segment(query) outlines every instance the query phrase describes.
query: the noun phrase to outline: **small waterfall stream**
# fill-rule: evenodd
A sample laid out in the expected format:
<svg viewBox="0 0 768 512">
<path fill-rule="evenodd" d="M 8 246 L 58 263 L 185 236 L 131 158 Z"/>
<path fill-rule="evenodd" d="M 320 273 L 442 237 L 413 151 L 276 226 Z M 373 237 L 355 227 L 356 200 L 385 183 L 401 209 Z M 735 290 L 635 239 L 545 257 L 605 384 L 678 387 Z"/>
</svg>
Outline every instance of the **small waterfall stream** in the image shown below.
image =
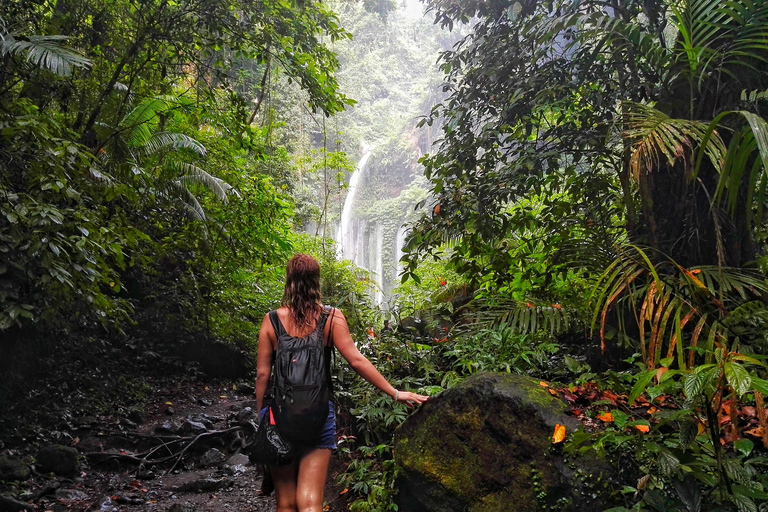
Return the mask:
<svg viewBox="0 0 768 512">
<path fill-rule="evenodd" d="M 353 208 L 359 182 L 368 161 L 371 155 L 372 148 L 367 148 L 351 177 L 349 182 L 348 191 L 343 208 L 336 239 L 338 246 L 337 250 L 339 259 L 346 258 L 358 263 L 358 244 L 356 238 L 363 238 L 356 235 L 355 231 L 359 231 L 359 224 L 353 229 L 351 229 L 350 222 L 352 219 Z"/>
</svg>

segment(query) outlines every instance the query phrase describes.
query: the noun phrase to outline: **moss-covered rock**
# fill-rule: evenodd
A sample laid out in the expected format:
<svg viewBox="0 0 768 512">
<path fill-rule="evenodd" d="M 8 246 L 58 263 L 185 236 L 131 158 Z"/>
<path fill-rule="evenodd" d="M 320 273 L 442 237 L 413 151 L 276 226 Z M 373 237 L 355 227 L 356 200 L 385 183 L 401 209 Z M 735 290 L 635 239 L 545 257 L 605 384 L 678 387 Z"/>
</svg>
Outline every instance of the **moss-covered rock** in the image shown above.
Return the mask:
<svg viewBox="0 0 768 512">
<path fill-rule="evenodd" d="M 474 376 L 426 403 L 397 430 L 395 441 L 395 459 L 401 470 L 399 482 L 399 510 L 406 512 L 470 512 L 523 511 L 600 509 L 612 488 L 608 478 L 612 473 L 610 466 L 594 458 L 582 457 L 565 461 L 559 447 L 552 447 L 551 436 L 556 424 L 565 425 L 570 433 L 582 425 L 566 414 L 567 406 L 532 379 L 518 375 L 482 373 Z"/>
<path fill-rule="evenodd" d="M 30 470 L 24 462 L 18 459 L 1 454 L 0 455 L 0 481 L 20 481 L 27 480 L 30 476 Z"/>
<path fill-rule="evenodd" d="M 78 451 L 74 448 L 61 445 L 50 445 L 39 450 L 35 457 L 37 461 L 39 469 L 44 472 L 52 472 L 58 475 L 65 476 L 70 475 L 76 472 L 79 466 L 78 455 Z"/>
</svg>

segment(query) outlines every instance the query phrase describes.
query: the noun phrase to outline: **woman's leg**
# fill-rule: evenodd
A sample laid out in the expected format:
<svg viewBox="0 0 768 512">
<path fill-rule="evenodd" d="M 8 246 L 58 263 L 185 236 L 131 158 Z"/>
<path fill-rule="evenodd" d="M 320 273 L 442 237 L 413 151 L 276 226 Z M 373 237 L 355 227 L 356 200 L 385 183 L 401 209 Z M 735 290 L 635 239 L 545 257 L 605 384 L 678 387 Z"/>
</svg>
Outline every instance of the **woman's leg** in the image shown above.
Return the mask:
<svg viewBox="0 0 768 512">
<path fill-rule="evenodd" d="M 309 451 L 302 457 L 299 463 L 297 488 L 295 493 L 297 506 L 299 512 L 322 512 L 323 508 L 324 491 L 332 450 L 317 448 Z"/>
<path fill-rule="evenodd" d="M 272 474 L 276 496 L 277 512 L 297 512 L 297 482 L 298 464 L 295 462 L 287 466 L 271 467 L 270 470 Z"/>
</svg>

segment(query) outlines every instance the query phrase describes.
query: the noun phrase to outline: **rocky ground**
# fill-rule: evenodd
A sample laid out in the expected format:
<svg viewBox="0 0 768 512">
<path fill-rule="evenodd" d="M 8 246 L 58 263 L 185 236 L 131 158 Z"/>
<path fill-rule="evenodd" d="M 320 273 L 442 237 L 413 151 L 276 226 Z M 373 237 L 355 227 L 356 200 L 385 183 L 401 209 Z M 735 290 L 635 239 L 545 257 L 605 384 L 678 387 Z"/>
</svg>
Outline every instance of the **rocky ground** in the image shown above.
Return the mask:
<svg viewBox="0 0 768 512">
<path fill-rule="evenodd" d="M 264 476 L 260 467 L 253 466 L 241 451 L 247 434 L 252 435 L 248 422 L 255 408 L 252 386 L 243 382 L 219 381 L 212 383 L 204 380 L 180 383 L 167 378 L 151 381 L 152 390 L 143 406 L 114 406 L 115 414 L 72 417 L 65 413 L 61 422 L 25 446 L 17 431 L 14 442 L 4 444 L 0 439 L 0 512 L 23 510 L 64 512 L 69 511 L 146 511 L 183 512 L 228 511 L 249 512 L 274 510 L 274 492 L 266 496 L 261 490 Z M 344 499 L 334 481 L 343 463 L 335 456 L 326 492 L 326 511 L 347 510 Z"/>
</svg>

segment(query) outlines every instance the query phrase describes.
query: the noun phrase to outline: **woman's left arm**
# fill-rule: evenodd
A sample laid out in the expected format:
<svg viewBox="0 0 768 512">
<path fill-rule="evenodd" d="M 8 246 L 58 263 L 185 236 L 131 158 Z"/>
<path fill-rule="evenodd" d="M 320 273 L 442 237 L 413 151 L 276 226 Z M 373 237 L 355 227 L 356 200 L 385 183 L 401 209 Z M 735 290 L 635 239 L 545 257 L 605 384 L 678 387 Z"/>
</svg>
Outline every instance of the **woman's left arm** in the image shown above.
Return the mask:
<svg viewBox="0 0 768 512">
<path fill-rule="evenodd" d="M 269 319 L 269 315 L 266 314 L 262 323 L 259 334 L 257 365 L 257 373 L 255 385 L 255 390 L 257 405 L 257 414 L 262 410 L 264 399 L 270 376 L 272 367 L 273 352 L 274 352 L 270 334 L 274 333 Z"/>
</svg>

